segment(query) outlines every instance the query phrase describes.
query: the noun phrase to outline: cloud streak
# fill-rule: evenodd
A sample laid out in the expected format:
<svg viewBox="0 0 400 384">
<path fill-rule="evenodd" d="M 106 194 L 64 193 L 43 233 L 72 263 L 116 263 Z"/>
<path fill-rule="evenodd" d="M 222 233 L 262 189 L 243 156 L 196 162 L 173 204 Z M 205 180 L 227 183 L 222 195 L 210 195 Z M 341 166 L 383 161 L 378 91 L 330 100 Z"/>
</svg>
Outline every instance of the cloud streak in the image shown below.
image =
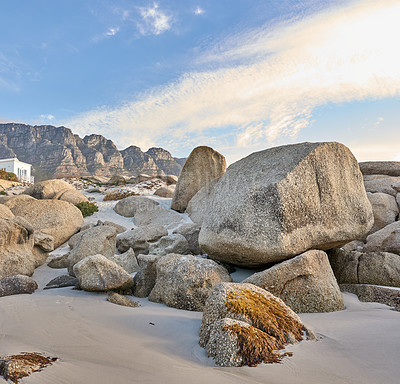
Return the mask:
<svg viewBox="0 0 400 384">
<path fill-rule="evenodd" d="M 235 146 L 245 148 L 253 148 L 262 143 L 264 147 L 283 137 L 294 138 L 303 129 L 309 125 L 315 108 L 328 103 L 340 103 L 400 96 L 400 56 L 394 43 L 395 37 L 400 35 L 400 5 L 397 1 L 354 1 L 346 8 L 332 8 L 305 18 L 271 28 L 267 26 L 228 38 L 197 57 L 193 64 L 206 66 L 212 69 L 187 73 L 179 79 L 165 86 L 149 90 L 116 108 L 101 108 L 81 114 L 65 122 L 79 133 L 98 132 L 112 137 L 120 145 L 135 144 L 143 147 L 170 144 L 169 149 L 175 150 L 207 143 L 203 141 L 205 137 L 217 147 Z M 153 33 L 165 31 L 170 21 L 161 18 L 157 28 L 153 22 L 160 11 L 156 4 L 146 14 L 154 28 Z"/>
</svg>

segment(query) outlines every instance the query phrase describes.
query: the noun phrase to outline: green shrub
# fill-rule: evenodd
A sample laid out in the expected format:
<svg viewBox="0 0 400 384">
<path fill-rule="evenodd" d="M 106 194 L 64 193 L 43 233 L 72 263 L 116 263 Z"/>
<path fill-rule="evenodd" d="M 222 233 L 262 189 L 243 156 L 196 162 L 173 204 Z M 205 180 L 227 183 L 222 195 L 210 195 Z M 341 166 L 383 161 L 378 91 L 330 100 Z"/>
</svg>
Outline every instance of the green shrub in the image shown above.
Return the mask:
<svg viewBox="0 0 400 384">
<path fill-rule="evenodd" d="M 82 214 L 84 217 L 91 216 L 93 213 L 98 212 L 98 206 L 93 202 L 82 202 L 77 204 L 76 203 L 76 207 L 81 210 Z"/>
<path fill-rule="evenodd" d="M 6 193 L 3 189 L 1 192 L 0 190 L 0 195 L 6 195 Z"/>
</svg>

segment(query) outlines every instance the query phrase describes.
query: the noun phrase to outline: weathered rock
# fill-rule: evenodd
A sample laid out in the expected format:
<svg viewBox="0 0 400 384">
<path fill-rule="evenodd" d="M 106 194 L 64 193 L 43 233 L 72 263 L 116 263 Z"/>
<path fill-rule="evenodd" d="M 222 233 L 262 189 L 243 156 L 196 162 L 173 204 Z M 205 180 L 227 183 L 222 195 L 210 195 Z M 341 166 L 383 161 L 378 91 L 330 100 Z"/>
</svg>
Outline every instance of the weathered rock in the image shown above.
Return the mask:
<svg viewBox="0 0 400 384">
<path fill-rule="evenodd" d="M 85 258 L 73 266 L 73 271 L 79 282 L 81 288 L 86 291 L 103 291 L 120 289 L 120 290 L 132 288 L 132 277 L 122 268 L 102 255 L 93 255 Z"/>
<path fill-rule="evenodd" d="M 0 280 L 0 297 L 19 294 L 25 294 L 23 293 L 29 294 L 33 293 L 38 287 L 37 283 L 30 277 L 23 275 L 13 275 L 15 276 L 6 277 Z"/>
<path fill-rule="evenodd" d="M 89 200 L 79 191 L 74 189 L 72 190 L 68 190 L 62 191 L 56 194 L 54 197 L 55 200 L 59 200 L 66 201 L 74 205 L 84 202 L 88 202 Z"/>
<path fill-rule="evenodd" d="M 54 240 L 53 236 L 39 232 L 34 232 L 33 235 L 34 241 L 34 245 L 40 247 L 43 251 L 48 252 L 50 252 L 54 250 Z"/>
<path fill-rule="evenodd" d="M 176 185 L 178 181 L 178 177 L 175 175 L 168 175 L 164 176 L 162 180 L 164 180 L 167 184 L 168 185 Z"/>
<path fill-rule="evenodd" d="M 226 162 L 225 157 L 208 146 L 199 146 L 194 149 L 189 156 L 184 165 L 177 183 L 174 195 L 172 200 L 171 207 L 173 209 L 180 212 L 184 212 L 189 202 L 196 193 L 203 187 L 212 181 L 213 179 L 221 177 L 224 173 L 226 169 Z"/>
<path fill-rule="evenodd" d="M 46 289 L 51 289 L 67 287 L 75 287 L 79 286 L 79 283 L 77 278 L 69 275 L 61 275 L 51 280 L 43 289 L 48 290 Z"/>
<path fill-rule="evenodd" d="M 75 188 L 70 184 L 62 180 L 58 179 L 52 179 L 36 183 L 30 187 L 26 189 L 23 193 L 31 196 L 37 199 L 52 199 L 61 192 L 64 192 L 68 190 L 75 190 Z"/>
<path fill-rule="evenodd" d="M 81 211 L 76 207 L 68 202 L 56 200 L 30 200 L 26 201 L 22 201 L 16 206 L 10 208 L 15 216 L 21 216 L 29 222 L 35 229 L 37 231 L 53 236 L 54 240 L 54 247 L 57 248 L 71 237 L 75 233 L 76 233 L 83 224 L 83 217 Z"/>
<path fill-rule="evenodd" d="M 381 179 L 386 178 L 389 176 L 387 175 L 363 175 L 363 180 L 366 181 Z"/>
<path fill-rule="evenodd" d="M 268 291 L 272 294 L 282 299 L 291 309 L 297 313 L 314 312 L 331 312 L 345 309 L 341 293 L 327 256 L 325 252 L 317 250 L 311 250 L 284 262 L 275 265 L 267 270 L 254 274 L 242 282 L 249 283 L 260 287 Z"/>
<path fill-rule="evenodd" d="M 68 253 L 66 254 L 58 254 L 52 255 L 51 259 L 49 260 L 47 264 L 50 268 L 59 269 L 68 268 L 69 264 L 68 259 Z"/>
<path fill-rule="evenodd" d="M 309 338 L 313 337 L 312 333 L 307 329 L 296 314 L 278 298 L 265 290 L 250 284 L 222 283 L 215 286 L 206 302 L 200 330 L 200 345 L 206 348 L 208 355 L 214 358 L 217 364 L 225 366 L 235 366 L 248 365 L 253 366 L 263 362 L 279 362 L 285 354 L 277 352 L 287 344 L 302 340 L 304 330 Z"/>
<path fill-rule="evenodd" d="M 362 251 L 362 250 L 364 246 L 364 242 L 359 240 L 355 240 L 353 241 L 348 243 L 341 247 L 340 248 L 347 252 L 354 251 Z"/>
<path fill-rule="evenodd" d="M 154 192 L 154 195 L 161 197 L 168 198 L 172 198 L 174 194 L 175 188 L 175 187 L 176 186 L 172 185 L 167 187 L 162 187 L 158 189 Z"/>
<path fill-rule="evenodd" d="M 133 287 L 132 289 L 134 296 L 142 298 L 149 296 L 155 284 L 157 275 L 156 268 L 156 264 L 160 256 L 152 255 L 138 255 L 137 259 L 140 267 L 139 271 L 135 275 L 133 281 Z"/>
<path fill-rule="evenodd" d="M 374 217 L 374 224 L 371 230 L 370 229 L 370 234 L 375 232 L 396 221 L 399 213 L 399 209 L 395 197 L 384 193 L 372 193 L 368 192 L 367 196 L 372 206 Z"/>
<path fill-rule="evenodd" d="M 394 161 L 371 161 L 367 162 L 360 162 L 359 164 L 361 172 L 365 175 L 383 175 L 396 176 L 400 176 L 400 162 Z"/>
<path fill-rule="evenodd" d="M 151 225 L 149 224 L 165 226 L 168 228 L 172 228 L 176 226 L 183 221 L 183 217 L 176 212 L 162 208 L 157 206 L 146 209 L 138 209 L 135 214 L 134 221 L 135 225 L 140 226 Z"/>
<path fill-rule="evenodd" d="M 139 267 L 136 256 L 135 257 L 135 252 L 130 248 L 124 253 L 120 255 L 115 255 L 111 257 L 109 257 L 109 259 L 121 267 L 128 273 L 130 274 L 135 272 L 139 270 Z"/>
<path fill-rule="evenodd" d="M 134 308 L 140 306 L 139 302 L 134 301 L 126 296 L 119 294 L 115 292 L 110 292 L 107 298 L 107 301 L 122 306 L 132 307 Z"/>
<path fill-rule="evenodd" d="M 98 226 L 85 231 L 83 235 L 79 241 L 68 255 L 68 270 L 71 275 L 74 265 L 88 256 L 99 254 L 107 258 L 113 257 L 116 251 L 116 229 L 109 226 Z"/>
<path fill-rule="evenodd" d="M 392 188 L 398 193 L 400 192 L 400 182 L 394 184 L 392 184 Z"/>
<path fill-rule="evenodd" d="M 0 204 L 0 218 L 3 219 L 13 219 L 15 217 L 11 210 L 5 205 L 4 204 Z"/>
<path fill-rule="evenodd" d="M 150 180 L 154 178 L 154 176 L 151 176 L 147 174 L 142 174 L 144 173 L 140 174 L 136 177 L 136 182 L 139 183 Z"/>
<path fill-rule="evenodd" d="M 367 241 L 363 249 L 368 252 L 380 252 L 378 251 L 400 254 L 400 221 L 397 221 L 368 236 Z"/>
<path fill-rule="evenodd" d="M 184 236 L 179 234 L 172 234 L 163 237 L 156 242 L 157 243 L 150 244 L 149 249 L 149 253 L 155 255 L 166 255 L 172 253 L 180 254 L 182 255 L 191 254 L 188 242 Z"/>
<path fill-rule="evenodd" d="M 189 202 L 186 211 L 193 222 L 201 225 L 203 222 L 207 214 L 208 205 L 210 201 L 210 197 L 214 187 L 219 180 L 219 178 L 216 178 L 209 183 L 198 191 Z"/>
<path fill-rule="evenodd" d="M 127 231 L 125 233 L 118 235 L 117 240 L 117 247 L 120 252 L 126 252 L 130 247 L 137 253 L 143 253 L 147 252 L 149 247 L 150 243 L 156 241 L 162 237 L 168 235 L 168 231 L 162 226 L 149 224 L 151 225 L 144 226 Z"/>
<path fill-rule="evenodd" d="M 138 209 L 151 209 L 159 205 L 157 201 L 141 196 L 130 196 L 123 199 L 117 202 L 117 203 L 114 207 L 114 211 L 118 214 L 125 217 L 134 217 Z"/>
<path fill-rule="evenodd" d="M 155 285 L 149 296 L 149 300 L 166 304 L 167 306 L 194 311 L 202 311 L 206 300 L 214 286 L 219 283 L 225 281 L 231 281 L 231 278 L 226 269 L 211 260 L 201 258 L 189 255 L 184 255 L 170 254 L 159 259 L 156 265 L 157 276 Z"/>
<path fill-rule="evenodd" d="M 396 201 L 398 205 L 400 211 L 400 194 L 399 192 L 396 196 Z"/>
<path fill-rule="evenodd" d="M 127 229 L 127 228 L 123 226 L 113 222 L 109 221 L 104 221 L 104 223 L 102 223 L 102 225 L 114 227 L 116 230 L 118 235 L 126 231 Z"/>
<path fill-rule="evenodd" d="M 201 254 L 202 252 L 200 248 L 198 240 L 201 227 L 201 226 L 197 224 L 193 224 L 187 223 L 189 224 L 184 224 L 177 229 L 173 232 L 184 236 L 189 244 L 189 248 L 192 253 L 196 255 Z"/>
<path fill-rule="evenodd" d="M 113 185 L 115 186 L 124 185 L 126 184 L 126 180 L 123 176 L 115 175 L 110 178 L 108 182 L 108 185 Z"/>
<path fill-rule="evenodd" d="M 199 236 L 200 247 L 213 259 L 233 264 L 252 267 L 288 259 L 309 249 L 319 249 L 326 250 L 366 236 L 373 224 L 373 215 L 371 205 L 368 201 L 357 162 L 352 154 L 344 145 L 337 143 L 301 143 L 297 144 L 273 148 L 255 153 L 231 165 L 214 187 L 210 197 L 210 203 Z"/>
<path fill-rule="evenodd" d="M 22 194 L 14 196 L 7 196 L 2 199 L 2 204 L 6 205 L 11 211 L 14 207 L 27 203 L 25 202 L 35 201 L 36 199 L 31 196 Z"/>
<path fill-rule="evenodd" d="M 367 192 L 376 193 L 383 193 L 388 194 L 395 197 L 397 193 L 392 187 L 392 185 L 397 183 L 400 182 L 400 177 L 389 177 L 388 175 L 388 177 L 370 180 L 365 180 L 364 182 L 365 188 Z"/>
</svg>

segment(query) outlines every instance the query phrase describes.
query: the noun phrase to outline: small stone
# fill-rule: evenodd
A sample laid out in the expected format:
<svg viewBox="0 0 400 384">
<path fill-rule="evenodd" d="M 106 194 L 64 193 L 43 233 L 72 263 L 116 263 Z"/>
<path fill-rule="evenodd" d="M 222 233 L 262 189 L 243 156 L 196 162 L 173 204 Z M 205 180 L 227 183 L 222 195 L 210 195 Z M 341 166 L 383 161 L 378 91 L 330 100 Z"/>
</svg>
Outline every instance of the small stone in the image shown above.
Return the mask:
<svg viewBox="0 0 400 384">
<path fill-rule="evenodd" d="M 110 292 L 107 298 L 107 301 L 122 306 L 132 307 L 134 308 L 140 306 L 140 303 L 137 302 L 123 295 L 119 294 L 115 292 Z"/>
</svg>

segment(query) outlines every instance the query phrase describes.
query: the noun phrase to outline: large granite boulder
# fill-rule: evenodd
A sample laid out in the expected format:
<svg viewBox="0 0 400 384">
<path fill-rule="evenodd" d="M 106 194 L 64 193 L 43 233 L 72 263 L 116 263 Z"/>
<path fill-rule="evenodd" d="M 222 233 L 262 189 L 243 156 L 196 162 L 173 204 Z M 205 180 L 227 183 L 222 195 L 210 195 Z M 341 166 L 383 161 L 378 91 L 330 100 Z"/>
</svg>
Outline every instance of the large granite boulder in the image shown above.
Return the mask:
<svg viewBox="0 0 400 384">
<path fill-rule="evenodd" d="M 183 235 L 177 234 L 172 234 L 163 237 L 156 242 L 149 246 L 149 253 L 155 255 L 159 255 L 161 256 L 173 253 L 185 255 L 190 253 L 189 243 Z"/>
<path fill-rule="evenodd" d="M 117 202 L 117 203 L 114 207 L 114 211 L 118 214 L 125 217 L 134 217 L 138 209 L 147 209 L 149 210 L 159 205 L 157 201 L 141 196 L 129 196 Z"/>
<path fill-rule="evenodd" d="M 66 201 L 71 203 L 75 205 L 83 202 L 87 202 L 89 201 L 84 194 L 77 190 L 73 189 L 72 190 L 68 189 L 60 192 L 56 194 L 52 199 Z"/>
<path fill-rule="evenodd" d="M 75 190 L 75 188 L 70 184 L 62 180 L 58 179 L 53 179 L 49 180 L 43 181 L 37 183 L 26 189 L 23 193 L 31 196 L 37 199 L 52 199 L 61 192 L 64 192 L 68 190 Z"/>
<path fill-rule="evenodd" d="M 365 175 L 381 175 L 396 176 L 400 176 L 400 162 L 396 161 L 371 161 L 367 162 L 360 162 L 359 164 L 361 172 Z"/>
<path fill-rule="evenodd" d="M 201 254 L 202 250 L 200 249 L 198 240 L 201 227 L 199 224 L 191 223 L 186 223 L 181 226 L 172 233 L 174 233 L 182 235 L 186 238 L 187 241 L 189 246 L 189 250 L 195 255 Z"/>
<path fill-rule="evenodd" d="M 373 233 L 396 221 L 399 214 L 399 208 L 396 201 L 395 197 L 392 196 L 385 193 L 372 193 L 368 192 L 367 196 L 372 206 L 374 217 L 374 224 L 369 233 Z"/>
<path fill-rule="evenodd" d="M 368 236 L 366 244 L 363 249 L 368 252 L 388 252 L 393 253 L 400 254 L 400 221 L 397 221 Z"/>
<path fill-rule="evenodd" d="M 189 202 L 196 193 L 203 187 L 212 181 L 213 179 L 221 177 L 224 173 L 226 169 L 226 162 L 225 157 L 208 146 L 199 146 L 194 149 L 189 156 L 184 165 L 177 183 L 174 195 L 172 200 L 171 207 L 173 209 L 180 212 L 184 212 Z"/>
<path fill-rule="evenodd" d="M 11 210 L 10 211 L 9 207 L 3 204 L 0 204 L 0 218 L 3 219 L 13 219 L 15 217 Z"/>
<path fill-rule="evenodd" d="M 15 207 L 30 201 L 34 201 L 37 200 L 33 197 L 28 195 L 20 194 L 21 195 L 9 196 L 2 196 L 0 200 L 2 204 L 6 205 L 11 211 L 14 207 Z"/>
<path fill-rule="evenodd" d="M 156 282 L 154 287 L 150 294 L 149 299 L 151 301 L 163 303 L 171 307 L 195 311 L 202 311 L 206 300 L 214 286 L 219 283 L 225 281 L 231 281 L 231 278 L 227 270 L 212 260 L 205 259 L 189 255 L 183 255 L 171 254 L 162 257 L 157 261 L 156 268 Z"/>
<path fill-rule="evenodd" d="M 112 261 L 121 267 L 128 273 L 130 274 L 135 272 L 139 270 L 139 267 L 137 259 L 133 250 L 134 249 L 128 249 L 126 252 L 120 255 L 115 255 L 107 258 Z"/>
<path fill-rule="evenodd" d="M 400 182 L 400 177 L 391 177 L 387 176 L 387 177 L 375 179 L 368 180 L 364 180 L 364 185 L 367 192 L 376 193 L 383 193 L 388 194 L 395 197 L 397 193 L 395 189 L 391 186 L 393 185 Z"/>
<path fill-rule="evenodd" d="M 29 199 L 31 200 L 20 201 L 20 203 L 10 208 L 15 216 L 20 216 L 27 220 L 33 227 L 37 231 L 50 235 L 54 238 L 54 247 L 56 248 L 65 242 L 74 234 L 78 231 L 83 224 L 83 217 L 81 211 L 72 204 L 64 201 L 56 200 L 41 200 Z"/>
<path fill-rule="evenodd" d="M 154 195 L 161 197 L 168 198 L 172 198 L 174 194 L 175 189 L 175 185 L 169 185 L 171 186 L 161 187 L 154 192 Z"/>
<path fill-rule="evenodd" d="M 23 275 L 16 275 L 7 277 L 0 279 L 0 297 L 5 296 L 20 294 L 30 294 L 34 292 L 38 287 L 37 283 L 30 277 Z"/>
<path fill-rule="evenodd" d="M 79 286 L 86 291 L 98 291 L 119 290 L 123 290 L 131 288 L 133 280 L 131 276 L 122 268 L 102 255 L 93 255 L 85 258 L 73 266 L 73 271 L 79 282 Z"/>
<path fill-rule="evenodd" d="M 218 365 L 225 366 L 239 366 L 246 365 L 253 366 L 263 362 L 268 363 L 279 362 L 286 354 L 279 351 L 285 348 L 285 344 L 294 343 L 303 339 L 304 335 L 308 338 L 315 337 L 305 326 L 297 315 L 281 300 L 263 289 L 251 284 L 222 283 L 216 285 L 206 301 L 200 331 L 200 339 L 199 344 L 206 349 L 209 357 L 213 357 Z"/>
<path fill-rule="evenodd" d="M 301 143 L 299 144 L 277 147 L 254 153 L 230 166 L 214 187 L 211 193 L 209 206 L 199 236 L 200 247 L 213 259 L 238 265 L 253 267 L 288 259 L 309 249 L 319 249 L 326 250 L 365 236 L 373 226 L 373 215 L 371 205 L 367 199 L 362 177 L 357 161 L 347 147 L 338 143 Z"/>
<path fill-rule="evenodd" d="M 152 255 L 137 255 L 138 262 L 140 269 L 135 275 L 133 281 L 133 287 L 132 289 L 134 296 L 142 298 L 149 296 L 156 282 L 157 273 L 156 266 L 158 260 L 160 256 Z"/>
<path fill-rule="evenodd" d="M 297 313 L 314 312 L 330 312 L 344 309 L 344 305 L 341 293 L 327 256 L 325 252 L 317 250 L 312 250 L 304 253 L 291 259 L 275 265 L 267 270 L 257 273 L 244 280 L 243 283 L 248 283 L 256 285 L 268 291 L 272 294 L 282 299 L 291 309 Z"/>
<path fill-rule="evenodd" d="M 135 225 L 140 226 L 152 225 L 157 225 L 164 226 L 168 228 L 172 228 L 177 226 L 182 222 L 183 218 L 180 214 L 174 211 L 170 210 L 157 206 L 149 208 L 138 209 L 135 214 L 134 221 Z"/>
</svg>

